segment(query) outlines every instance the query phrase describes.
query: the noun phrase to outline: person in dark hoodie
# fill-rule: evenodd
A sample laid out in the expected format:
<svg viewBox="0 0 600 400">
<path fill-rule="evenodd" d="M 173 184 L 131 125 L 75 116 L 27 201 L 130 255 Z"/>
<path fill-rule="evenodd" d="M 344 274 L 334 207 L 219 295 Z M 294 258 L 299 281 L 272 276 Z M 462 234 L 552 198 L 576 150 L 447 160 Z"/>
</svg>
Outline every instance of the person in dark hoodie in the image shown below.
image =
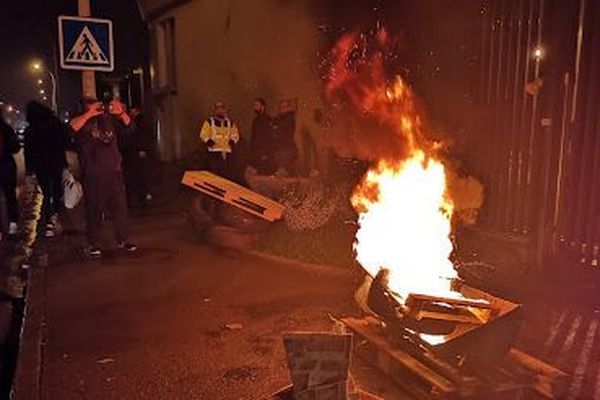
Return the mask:
<svg viewBox="0 0 600 400">
<path fill-rule="evenodd" d="M 275 154 L 275 162 L 277 166 L 277 174 L 288 175 L 292 173 L 296 163 L 298 155 L 297 147 L 295 141 L 296 119 L 294 110 L 289 100 L 282 100 L 278 106 L 278 113 L 273 119 L 273 127 L 275 134 L 275 141 L 276 145 Z"/>
<path fill-rule="evenodd" d="M 67 165 L 66 158 L 67 128 L 56 116 L 51 109 L 36 101 L 31 101 L 26 106 L 26 118 L 29 125 L 25 131 L 25 162 L 27 174 L 34 174 L 43 193 L 43 202 L 39 226 L 44 230 L 44 236 L 50 238 L 55 236 L 58 223 L 58 215 L 62 211 L 63 199 L 63 193 L 62 174 Z"/>
<path fill-rule="evenodd" d="M 261 98 L 257 98 L 254 103 L 254 107 L 255 117 L 252 123 L 250 150 L 250 154 L 251 166 L 255 168 L 258 174 L 263 175 L 272 175 L 276 170 L 274 159 L 275 146 L 273 126 L 272 125 L 272 119 L 268 114 L 266 110 L 266 104 L 265 100 Z"/>
<path fill-rule="evenodd" d="M 83 174 L 83 183 L 86 205 L 86 225 L 89 244 L 87 251 L 88 255 L 93 258 L 98 258 L 102 256 L 100 245 L 101 228 L 104 215 L 108 214 L 112 219 L 116 243 L 118 248 L 127 252 L 133 252 L 137 251 L 137 246 L 128 241 L 127 222 L 127 202 L 122 167 L 122 158 L 119 148 L 119 137 L 126 135 L 131 131 L 131 118 L 126 111 L 124 105 L 118 100 L 107 101 L 103 103 L 89 97 L 83 99 L 84 113 L 74 118 L 70 122 L 78 152 Z"/>
<path fill-rule="evenodd" d="M 123 156 L 123 166 L 127 192 L 127 196 L 130 207 L 137 206 L 144 208 L 152 202 L 153 198 L 151 191 L 151 183 L 157 179 L 152 168 L 156 167 L 155 160 L 155 154 L 156 142 L 152 127 L 148 118 L 142 114 L 140 108 L 132 108 L 130 111 L 130 117 L 132 118 L 135 131 L 128 140 L 124 140 L 121 147 L 121 152 Z"/>
<path fill-rule="evenodd" d="M 17 170 L 15 161 L 13 155 L 19 152 L 20 148 L 16 134 L 10 125 L 5 121 L 4 116 L 0 114 L 0 185 L 6 201 L 9 221 L 9 235 L 15 235 L 18 229 L 19 211 L 16 193 L 17 181 Z"/>
</svg>

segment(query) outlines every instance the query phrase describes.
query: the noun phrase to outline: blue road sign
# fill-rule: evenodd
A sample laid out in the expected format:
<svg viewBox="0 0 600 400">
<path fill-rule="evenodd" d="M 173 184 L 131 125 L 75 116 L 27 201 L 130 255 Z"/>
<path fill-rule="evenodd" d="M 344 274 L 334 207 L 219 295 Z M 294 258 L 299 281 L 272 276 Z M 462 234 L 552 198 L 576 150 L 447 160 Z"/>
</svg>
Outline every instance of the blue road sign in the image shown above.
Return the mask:
<svg viewBox="0 0 600 400">
<path fill-rule="evenodd" d="M 104 19 L 82 17 L 60 16 L 58 18 L 60 60 L 62 69 L 83 70 L 108 71 L 113 71 L 114 67 L 114 51 L 113 40 L 112 21 Z"/>
</svg>

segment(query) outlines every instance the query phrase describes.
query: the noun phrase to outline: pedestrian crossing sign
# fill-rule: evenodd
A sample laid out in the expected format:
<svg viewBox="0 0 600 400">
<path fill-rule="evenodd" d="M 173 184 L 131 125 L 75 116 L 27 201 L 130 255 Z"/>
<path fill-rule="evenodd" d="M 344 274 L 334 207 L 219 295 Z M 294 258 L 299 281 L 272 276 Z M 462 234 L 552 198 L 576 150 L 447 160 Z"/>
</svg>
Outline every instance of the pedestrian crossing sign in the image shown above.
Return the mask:
<svg viewBox="0 0 600 400">
<path fill-rule="evenodd" d="M 112 28 L 112 21 L 105 19 L 65 16 L 59 16 L 58 20 L 60 60 L 62 69 L 83 70 L 110 71 L 114 71 L 114 52 Z"/>
</svg>

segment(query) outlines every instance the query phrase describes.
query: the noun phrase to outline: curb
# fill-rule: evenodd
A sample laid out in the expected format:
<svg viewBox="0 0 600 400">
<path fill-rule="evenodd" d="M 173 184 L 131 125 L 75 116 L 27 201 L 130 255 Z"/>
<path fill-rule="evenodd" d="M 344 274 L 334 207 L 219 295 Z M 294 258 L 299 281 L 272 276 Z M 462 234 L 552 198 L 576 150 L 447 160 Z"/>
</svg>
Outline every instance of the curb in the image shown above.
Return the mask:
<svg viewBox="0 0 600 400">
<path fill-rule="evenodd" d="M 23 322 L 20 335 L 20 346 L 13 384 L 10 398 L 15 400 L 26 399 L 41 399 L 41 385 L 43 365 L 43 351 L 45 331 L 45 309 L 46 303 L 45 294 L 46 268 L 33 268 L 28 271 L 28 275 Z"/>
</svg>

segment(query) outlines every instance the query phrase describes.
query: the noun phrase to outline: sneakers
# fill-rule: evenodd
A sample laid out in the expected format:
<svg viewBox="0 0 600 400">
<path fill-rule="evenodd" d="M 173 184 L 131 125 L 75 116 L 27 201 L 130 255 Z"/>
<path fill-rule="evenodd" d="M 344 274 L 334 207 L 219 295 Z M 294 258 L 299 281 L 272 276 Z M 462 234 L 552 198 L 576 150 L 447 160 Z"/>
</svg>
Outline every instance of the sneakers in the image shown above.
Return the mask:
<svg viewBox="0 0 600 400">
<path fill-rule="evenodd" d="M 93 246 L 88 247 L 87 252 L 87 253 L 90 258 L 95 258 L 93 259 L 100 258 L 102 255 L 102 250 L 97 246 L 91 245 Z"/>
<path fill-rule="evenodd" d="M 138 249 L 136 245 L 128 242 L 121 242 L 117 244 L 118 249 L 123 250 L 127 252 L 136 252 Z"/>
<path fill-rule="evenodd" d="M 53 227 L 51 226 L 47 226 L 45 231 L 44 234 L 45 238 L 50 239 L 55 237 L 56 235 L 56 234 Z"/>
</svg>

